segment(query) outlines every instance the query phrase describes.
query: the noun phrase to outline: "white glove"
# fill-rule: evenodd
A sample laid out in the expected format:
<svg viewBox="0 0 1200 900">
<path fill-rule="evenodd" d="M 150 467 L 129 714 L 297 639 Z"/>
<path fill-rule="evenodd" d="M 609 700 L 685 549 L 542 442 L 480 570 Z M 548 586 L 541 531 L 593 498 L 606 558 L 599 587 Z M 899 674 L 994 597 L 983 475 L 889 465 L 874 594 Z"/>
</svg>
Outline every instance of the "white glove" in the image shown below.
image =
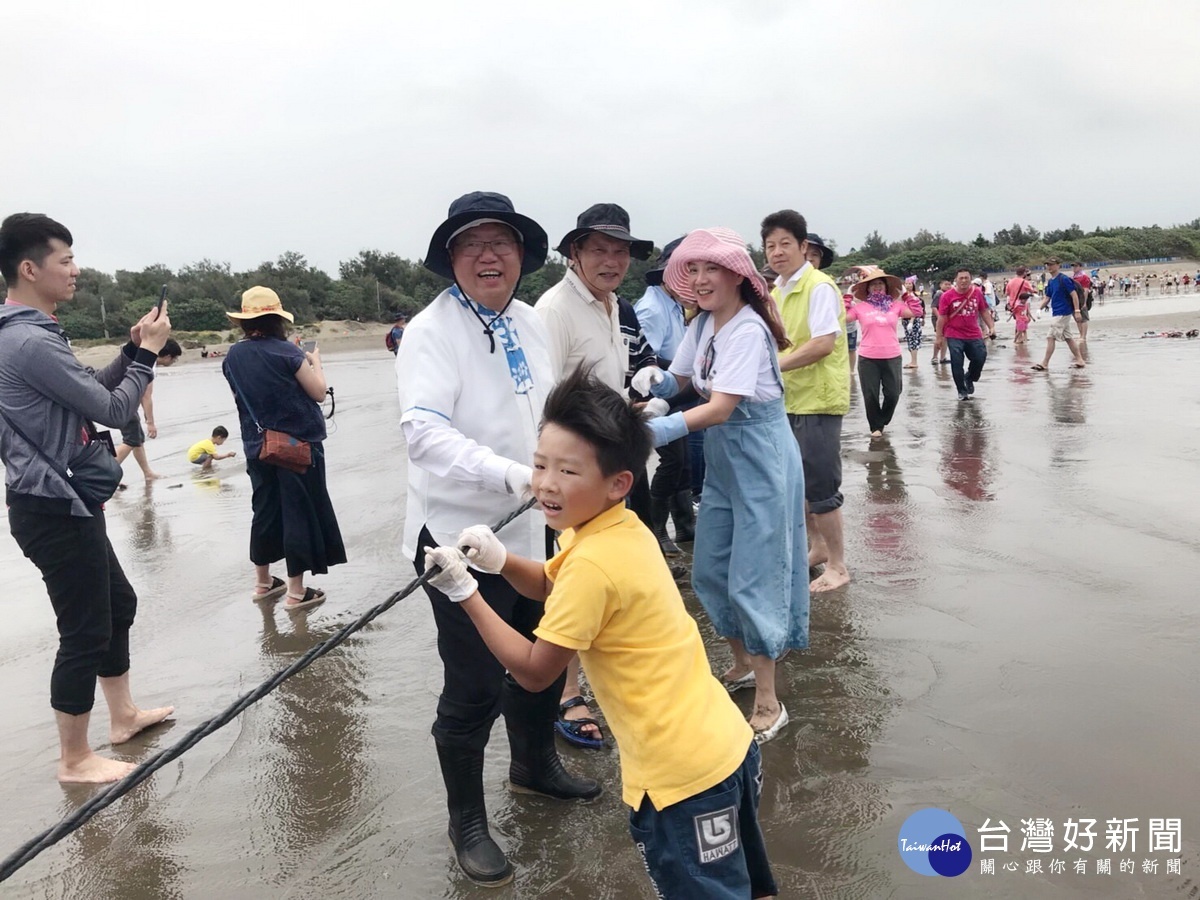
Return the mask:
<svg viewBox="0 0 1200 900">
<path fill-rule="evenodd" d="M 507 488 L 510 493 L 520 498 L 523 503 L 533 498 L 532 479 L 532 467 L 518 463 L 512 463 L 506 471 L 505 479 Z"/>
<path fill-rule="evenodd" d="M 500 574 L 507 559 L 507 549 L 487 525 L 476 525 L 463 530 L 458 537 L 456 544 L 464 554 L 469 565 L 479 571 L 491 574 Z"/>
<path fill-rule="evenodd" d="M 447 547 L 425 547 L 425 564 L 427 573 L 436 566 L 441 570 L 429 576 L 428 583 L 444 594 L 453 602 L 460 603 L 474 594 L 478 589 L 478 584 L 469 571 L 462 553 L 458 549 Z"/>
<path fill-rule="evenodd" d="M 654 386 L 660 383 L 665 379 L 666 373 L 656 366 L 646 366 L 636 371 L 631 380 L 631 387 L 634 391 L 643 396 L 650 395 Z"/>
<path fill-rule="evenodd" d="M 641 411 L 643 420 L 648 420 L 660 417 L 665 415 L 669 412 L 670 404 L 665 400 L 655 397 L 645 403 Z"/>
</svg>

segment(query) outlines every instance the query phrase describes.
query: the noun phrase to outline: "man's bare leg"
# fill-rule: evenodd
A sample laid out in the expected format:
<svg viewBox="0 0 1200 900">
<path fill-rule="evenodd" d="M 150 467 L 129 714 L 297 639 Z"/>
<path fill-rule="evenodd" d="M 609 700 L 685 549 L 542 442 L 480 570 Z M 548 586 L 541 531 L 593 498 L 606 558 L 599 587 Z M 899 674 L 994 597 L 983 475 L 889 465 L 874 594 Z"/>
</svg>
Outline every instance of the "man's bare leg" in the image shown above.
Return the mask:
<svg viewBox="0 0 1200 900">
<path fill-rule="evenodd" d="M 1055 350 L 1055 338 L 1051 335 L 1047 337 L 1047 344 L 1045 356 L 1041 363 L 1042 369 L 1048 369 L 1050 360 Z"/>
<path fill-rule="evenodd" d="M 561 699 L 564 702 L 576 696 L 582 696 L 579 677 L 580 669 L 580 663 L 577 653 L 571 659 L 566 668 L 566 678 Z M 562 715 L 563 719 L 570 720 L 585 718 L 594 718 L 594 713 L 585 705 L 579 705 L 566 710 Z M 581 730 L 586 737 L 601 740 L 602 734 L 597 726 L 589 724 L 581 726 Z"/>
<path fill-rule="evenodd" d="M 142 471 L 146 481 L 150 481 L 162 477 L 151 470 L 145 450 L 144 446 L 134 447 L 132 453 Z"/>
<path fill-rule="evenodd" d="M 1080 368 L 1085 367 L 1086 362 L 1081 352 L 1080 344 L 1073 339 L 1068 337 L 1065 341 L 1074 358 L 1075 365 Z"/>
<path fill-rule="evenodd" d="M 806 502 L 806 528 L 809 541 L 809 549 L 808 564 L 810 569 L 814 568 L 827 562 L 829 557 L 829 552 L 822 535 L 818 529 L 815 516 L 809 510 Z"/>
<path fill-rule="evenodd" d="M 810 515 L 808 520 L 815 536 L 812 543 L 813 550 L 820 545 L 826 555 L 824 561 L 825 569 L 820 576 L 810 583 L 810 591 L 818 593 L 833 590 L 849 583 L 850 577 L 844 560 L 843 521 L 840 507 L 827 513 Z M 809 565 L 813 565 L 813 553 L 810 549 Z"/>
<path fill-rule="evenodd" d="M 147 728 L 166 720 L 174 711 L 174 707 L 170 706 L 147 710 L 141 710 L 133 703 L 129 686 L 129 672 L 122 675 L 98 679 L 108 705 L 110 714 L 110 741 L 114 744 L 124 743 Z"/>
<path fill-rule="evenodd" d="M 107 783 L 121 780 L 135 768 L 135 764 L 123 762 L 100 756 L 91 749 L 88 743 L 88 728 L 91 712 L 78 715 L 67 714 L 56 710 L 55 715 L 60 741 L 60 756 L 57 777 L 61 783 Z"/>
<path fill-rule="evenodd" d="M 115 457 L 119 463 L 123 463 L 133 450 L 133 447 L 124 443 L 122 443 L 117 445 L 115 452 Z"/>
</svg>

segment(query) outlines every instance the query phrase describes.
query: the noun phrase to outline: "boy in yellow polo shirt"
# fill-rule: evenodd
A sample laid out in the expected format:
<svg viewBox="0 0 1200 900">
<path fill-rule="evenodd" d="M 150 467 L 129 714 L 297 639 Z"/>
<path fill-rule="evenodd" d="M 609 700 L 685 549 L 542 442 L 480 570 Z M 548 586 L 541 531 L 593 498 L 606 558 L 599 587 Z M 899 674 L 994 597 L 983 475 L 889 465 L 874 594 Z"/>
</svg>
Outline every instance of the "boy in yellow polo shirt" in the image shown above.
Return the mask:
<svg viewBox="0 0 1200 900">
<path fill-rule="evenodd" d="M 647 428 L 618 394 L 578 369 L 555 388 L 546 401 L 534 465 L 533 488 L 551 527 L 561 530 L 560 552 L 545 564 L 511 555 L 486 526 L 473 526 L 459 535 L 458 548 L 426 548 L 426 568 L 440 567 L 429 582 L 467 612 L 491 651 L 526 690 L 538 691 L 553 683 L 577 651 L 620 749 L 624 802 L 631 808 L 630 832 L 660 896 L 668 898 L 745 898 L 777 895 L 757 815 L 762 779 L 759 753 L 750 727 L 710 669 L 698 628 L 687 612 L 654 536 L 623 503 L 652 448 Z M 479 594 L 467 563 L 480 571 L 501 574 L 523 595 L 546 603 L 533 643 L 503 621 Z"/>
<path fill-rule="evenodd" d="M 216 426 L 213 430 L 211 438 L 202 440 L 192 445 L 187 452 L 189 463 L 201 465 L 201 470 L 206 472 L 211 470 L 213 461 L 237 456 L 235 451 L 230 451 L 222 454 L 217 451 L 217 446 L 224 444 L 228 436 L 228 430 L 223 426 Z"/>
</svg>

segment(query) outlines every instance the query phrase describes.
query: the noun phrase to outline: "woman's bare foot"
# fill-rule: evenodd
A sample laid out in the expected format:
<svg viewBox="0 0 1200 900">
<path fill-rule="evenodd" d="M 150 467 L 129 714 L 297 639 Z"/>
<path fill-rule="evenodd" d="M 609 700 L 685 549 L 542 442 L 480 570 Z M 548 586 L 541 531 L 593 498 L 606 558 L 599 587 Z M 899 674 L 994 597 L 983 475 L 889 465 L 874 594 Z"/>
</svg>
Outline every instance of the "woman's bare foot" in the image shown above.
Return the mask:
<svg viewBox="0 0 1200 900">
<path fill-rule="evenodd" d="M 85 756 L 69 765 L 60 759 L 58 770 L 58 779 L 60 783 L 72 783 L 93 784 L 108 783 L 121 780 L 136 768 L 136 764 L 119 761 L 100 756 L 92 751 Z"/>
<path fill-rule="evenodd" d="M 113 719 L 110 726 L 110 740 L 113 745 L 128 741 L 142 731 L 167 719 L 174 711 L 173 705 L 149 710 L 135 709 L 133 715 Z"/>
<path fill-rule="evenodd" d="M 810 592 L 817 593 L 832 591 L 848 584 L 850 580 L 848 570 L 844 567 L 835 567 L 827 565 L 821 575 L 810 583 Z"/>
<path fill-rule="evenodd" d="M 758 733 L 767 730 L 778 720 L 781 710 L 781 704 L 777 701 L 772 705 L 762 705 L 756 704 L 754 711 L 748 721 L 752 728 Z"/>
</svg>

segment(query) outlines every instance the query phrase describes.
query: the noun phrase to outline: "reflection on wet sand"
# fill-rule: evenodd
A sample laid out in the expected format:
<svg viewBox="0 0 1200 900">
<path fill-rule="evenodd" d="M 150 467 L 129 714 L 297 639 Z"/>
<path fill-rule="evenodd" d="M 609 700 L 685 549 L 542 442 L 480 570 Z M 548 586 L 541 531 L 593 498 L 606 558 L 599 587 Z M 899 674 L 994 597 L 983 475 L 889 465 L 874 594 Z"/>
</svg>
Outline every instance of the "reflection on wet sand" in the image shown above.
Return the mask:
<svg viewBox="0 0 1200 900">
<path fill-rule="evenodd" d="M 268 826 L 265 830 L 281 878 L 294 889 L 316 887 L 326 877 L 311 859 L 317 848 L 323 857 L 360 814 L 365 785 L 372 779 L 373 768 L 364 737 L 364 669 L 355 652 L 355 638 L 351 638 L 313 665 L 290 678 L 276 690 L 263 723 L 265 744 L 257 761 L 256 794 L 248 800 Z M 339 629 L 334 624 L 310 624 L 307 613 L 288 613 L 280 603 L 263 603 L 261 643 L 264 663 L 270 670 L 282 669 Z"/>
<path fill-rule="evenodd" d="M 997 463 L 989 456 L 989 435 L 990 425 L 977 401 L 958 401 L 949 430 L 949 440 L 944 442 L 940 470 L 945 484 L 958 494 L 971 501 L 989 501 L 995 498 L 991 489 Z"/>
<path fill-rule="evenodd" d="M 131 534 L 130 545 L 134 551 L 144 552 L 158 549 L 169 552 L 173 550 L 170 522 L 169 518 L 160 518 L 155 500 L 155 492 L 159 485 L 148 481 L 137 498 L 139 513 Z"/>
<path fill-rule="evenodd" d="M 187 831 L 175 819 L 168 797 L 161 796 L 163 789 L 152 781 L 144 784 L 106 812 L 102 821 L 94 821 L 80 829 L 68 840 L 71 854 L 70 875 L 62 880 L 70 895 L 98 900 L 124 900 L 128 898 L 178 898 L 184 896 L 180 876 L 186 870 L 177 856 L 178 846 Z M 62 789 L 72 811 L 93 797 L 96 789 L 84 786 L 73 786 Z"/>
<path fill-rule="evenodd" d="M 780 696 L 793 710 L 791 726 L 763 749 L 765 777 L 760 817 L 783 896 L 883 896 L 890 882 L 885 873 L 866 867 L 857 848 L 861 838 L 889 809 L 885 784 L 865 777 L 872 743 L 896 704 L 872 662 L 872 653 L 860 633 L 855 606 L 847 591 L 834 591 L 814 598 L 811 614 L 811 648 L 791 654 L 780 666 Z"/>
</svg>

